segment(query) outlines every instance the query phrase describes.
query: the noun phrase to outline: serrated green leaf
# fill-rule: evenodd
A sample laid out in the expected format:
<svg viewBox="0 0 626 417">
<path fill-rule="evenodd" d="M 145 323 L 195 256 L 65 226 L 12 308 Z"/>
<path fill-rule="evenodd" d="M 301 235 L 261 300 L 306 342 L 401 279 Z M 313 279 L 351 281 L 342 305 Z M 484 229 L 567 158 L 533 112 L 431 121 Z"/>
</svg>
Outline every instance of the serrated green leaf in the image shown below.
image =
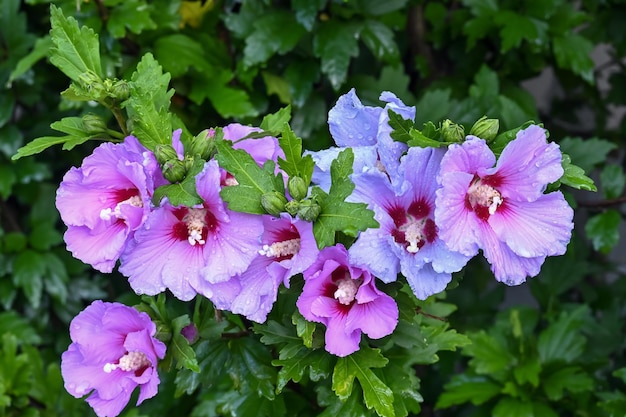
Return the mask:
<svg viewBox="0 0 626 417">
<path fill-rule="evenodd" d="M 0 313 L 0 335 L 9 333 L 15 336 L 22 344 L 37 344 L 41 343 L 41 339 L 36 330 L 29 324 L 27 320 L 20 316 L 14 311 L 8 311 Z"/>
<path fill-rule="evenodd" d="M 453 100 L 451 98 L 451 91 L 448 89 L 438 89 L 428 91 L 420 98 L 416 105 L 416 110 L 415 125 L 420 126 L 430 121 L 435 123 L 444 119 L 448 114 L 450 110 L 450 105 Z"/>
<path fill-rule="evenodd" d="M 33 65 L 43 58 L 47 56 L 53 45 L 52 39 L 48 36 L 37 39 L 34 47 L 29 54 L 21 58 L 13 69 L 9 77 L 8 84 L 11 87 L 12 82 L 33 67 Z"/>
<path fill-rule="evenodd" d="M 313 48 L 315 56 L 321 59 L 321 70 L 328 78 L 333 88 L 337 91 L 345 81 L 351 58 L 356 57 L 359 51 L 357 39 L 361 29 L 360 25 L 338 21 L 333 19 L 320 25 L 320 29 L 317 31 L 313 41 Z"/>
<path fill-rule="evenodd" d="M 578 33 L 568 31 L 562 35 L 556 36 L 552 39 L 552 44 L 557 64 L 559 68 L 571 71 L 578 75 L 589 84 L 594 84 L 594 63 L 590 56 L 594 46 L 592 42 Z"/>
<path fill-rule="evenodd" d="M 275 398 L 275 389 L 273 382 L 276 377 L 276 370 L 271 365 L 271 357 L 270 353 L 263 344 L 250 338 L 239 338 L 229 342 L 229 346 L 230 354 L 228 362 L 224 365 L 236 386 L 241 385 L 248 386 L 259 396 L 263 396 L 271 400 Z"/>
<path fill-rule="evenodd" d="M 164 197 L 167 197 L 169 202 L 174 206 L 185 206 L 190 207 L 202 203 L 202 200 L 196 190 L 196 175 L 200 173 L 204 166 L 204 161 L 199 159 L 195 159 L 191 168 L 187 173 L 185 178 L 180 183 L 163 185 L 155 190 L 152 200 L 156 206 L 158 205 Z"/>
<path fill-rule="evenodd" d="M 313 230 L 316 241 L 320 249 L 326 246 L 332 246 L 335 242 L 335 232 L 340 231 L 350 236 L 356 236 L 359 231 L 380 226 L 374 218 L 374 213 L 363 203 L 349 203 L 344 201 L 352 192 L 355 187 L 349 177 L 352 173 L 352 166 L 354 158 L 352 149 L 346 147 L 331 164 L 331 174 L 332 184 L 328 194 L 318 187 L 314 187 L 311 193 L 314 200 L 319 204 L 321 211 L 313 226 Z"/>
<path fill-rule="evenodd" d="M 494 382 L 489 378 L 485 376 L 471 376 L 466 374 L 454 375 L 451 381 L 445 385 L 445 391 L 438 399 L 435 408 L 438 409 L 447 408 L 451 406 L 470 402 L 475 405 L 479 405 L 484 403 L 499 394 L 502 389 L 501 385 Z"/>
<path fill-rule="evenodd" d="M 596 165 L 605 162 L 609 153 L 613 150 L 617 148 L 617 145 L 609 141 L 597 138 L 582 139 L 578 137 L 574 138 L 570 137 L 566 137 L 559 142 L 562 152 L 569 155 L 572 163 L 580 167 L 586 172 L 591 172 Z"/>
<path fill-rule="evenodd" d="M 157 28 L 156 23 L 151 19 L 152 6 L 143 1 L 129 0 L 125 0 L 111 10 L 109 16 L 107 23 L 107 28 L 111 34 L 116 38 L 123 38 L 126 34 L 126 29 L 135 34 L 141 34 L 144 30 Z"/>
<path fill-rule="evenodd" d="M 296 136 L 287 123 L 282 126 L 282 133 L 279 139 L 279 144 L 285 155 L 285 159 L 278 158 L 279 167 L 290 177 L 298 176 L 303 179 L 307 188 L 310 183 L 314 168 L 314 161 L 310 155 L 302 156 L 302 139 Z"/>
<path fill-rule="evenodd" d="M 311 372 L 326 374 L 326 378 L 330 373 L 329 362 L 329 355 L 325 352 L 321 350 L 313 350 L 301 345 L 291 344 L 280 350 L 279 359 L 272 361 L 272 365 L 281 367 L 277 377 L 277 392 L 280 393 L 285 387 L 290 380 L 298 384 L 307 370 L 311 368 Z M 325 365 L 326 369 L 320 369 L 320 365 Z"/>
<path fill-rule="evenodd" d="M 292 317 L 292 322 L 296 327 L 296 331 L 297 335 L 301 338 L 304 345 L 308 348 L 312 348 L 313 342 L 313 334 L 316 329 L 316 323 L 307 321 L 299 312 L 300 311 L 295 311 Z"/>
<path fill-rule="evenodd" d="M 610 199 L 616 198 L 622 195 L 623 190 L 626 185 L 626 176 L 622 167 L 614 164 L 607 164 L 602 171 L 600 177 L 602 190 L 605 198 Z"/>
<path fill-rule="evenodd" d="M 539 336 L 537 347 L 540 359 L 543 365 L 552 362 L 562 362 L 571 363 L 582 355 L 586 343 L 586 339 L 581 333 L 581 329 L 585 320 L 589 318 L 589 309 L 585 304 L 570 312 L 563 312 L 559 315 L 558 319 L 549 325 Z"/>
<path fill-rule="evenodd" d="M 252 103 L 249 94 L 244 90 L 230 85 L 234 77 L 233 71 L 225 70 L 221 70 L 214 74 L 201 74 L 189 95 L 190 99 L 198 104 L 202 103 L 204 99 L 208 99 L 219 114 L 224 118 L 237 117 L 256 116 L 258 112 Z"/>
<path fill-rule="evenodd" d="M 410 132 L 414 125 L 413 121 L 408 119 L 404 119 L 401 115 L 395 112 L 391 109 L 388 109 L 388 115 L 389 119 L 388 124 L 393 129 L 390 135 L 394 140 L 405 143 L 409 142 L 412 138 Z"/>
<path fill-rule="evenodd" d="M 223 187 L 220 194 L 231 210 L 256 214 L 266 214 L 265 210 L 261 204 L 262 194 L 274 192 L 284 193 L 284 189 L 279 188 L 274 173 L 274 162 L 267 160 L 262 169 L 245 150 L 233 149 L 231 141 L 220 140 L 215 143 L 218 151 L 216 158 L 220 166 L 234 176 L 239 185 Z"/>
<path fill-rule="evenodd" d="M 172 125 L 171 118 L 168 110 L 174 90 L 168 90 L 170 78 L 168 73 L 164 74 L 161 67 L 151 54 L 147 53 L 143 56 L 131 78 L 130 87 L 132 96 L 122 104 L 127 110 L 132 123 L 132 132 L 146 148 L 153 151 L 158 144 L 171 144 Z"/>
<path fill-rule="evenodd" d="M 255 30 L 246 38 L 246 45 L 244 49 L 244 65 L 249 67 L 255 65 L 265 62 L 276 53 L 284 54 L 290 51 L 297 43 L 304 34 L 306 30 L 298 22 L 293 14 L 285 10 L 273 9 L 264 14 L 254 22 L 254 26 Z"/>
<path fill-rule="evenodd" d="M 572 188 L 595 192 L 597 189 L 593 180 L 585 175 L 585 171 L 578 166 L 572 164 L 569 154 L 562 153 L 562 166 L 564 170 L 564 175 L 558 180 L 563 184 L 572 187 Z"/>
<path fill-rule="evenodd" d="M 513 369 L 513 372 L 515 379 L 520 386 L 528 382 L 534 387 L 537 387 L 539 384 L 539 377 L 542 369 L 541 364 L 536 356 L 530 358 L 526 358 L 519 364 Z"/>
<path fill-rule="evenodd" d="M 183 315 L 176 318 L 171 322 L 172 332 L 172 338 L 168 350 L 176 361 L 177 370 L 183 367 L 192 371 L 193 372 L 200 372 L 200 367 L 199 367 L 195 352 L 189 344 L 189 341 L 182 335 L 181 330 L 191 322 L 188 315 Z"/>
<path fill-rule="evenodd" d="M 542 378 L 542 384 L 544 391 L 549 399 L 553 401 L 558 401 L 562 399 L 565 391 L 566 390 L 572 393 L 585 392 L 593 390 L 594 382 L 593 378 L 587 374 L 579 367 L 567 367 L 558 370 L 555 372 Z"/>
<path fill-rule="evenodd" d="M 616 246 L 619 241 L 620 236 L 619 231 L 619 226 L 622 220 L 621 215 L 617 210 L 609 209 L 590 218 L 585 225 L 585 232 L 587 236 L 592 242 L 595 250 L 607 254 Z"/>
<path fill-rule="evenodd" d="M 470 97 L 477 99 L 481 103 L 492 103 L 496 101 L 500 90 L 499 80 L 496 72 L 489 68 L 487 65 L 483 65 L 474 77 L 474 84 L 470 87 L 469 92 Z"/>
<path fill-rule="evenodd" d="M 45 223 L 41 223 L 34 226 L 29 236 L 30 246 L 35 249 L 42 251 L 48 251 L 52 246 L 57 245 L 62 242 L 62 236 L 56 229 L 53 224 Z"/>
<path fill-rule="evenodd" d="M 469 335 L 472 343 L 464 348 L 463 353 L 472 356 L 470 364 L 477 374 L 492 374 L 506 369 L 512 366 L 514 358 L 510 351 L 497 339 L 484 331 Z"/>
<path fill-rule="evenodd" d="M 188 71 L 189 67 L 194 67 L 200 71 L 211 71 L 211 66 L 204 58 L 204 50 L 202 44 L 186 35 L 180 33 L 176 33 L 167 36 L 159 37 L 153 47 L 155 56 L 159 62 L 162 62 L 163 69 L 171 74 L 172 77 L 178 77 L 183 75 Z"/>
<path fill-rule="evenodd" d="M 496 14 L 495 22 L 501 26 L 500 33 L 501 43 L 500 52 L 503 54 L 511 49 L 519 47 L 522 40 L 532 41 L 540 36 L 536 25 L 530 17 L 513 12 L 509 10 L 505 10 Z"/>
<path fill-rule="evenodd" d="M 51 21 L 51 38 L 54 46 L 50 49 L 50 62 L 58 68 L 72 80 L 78 81 L 81 75 L 90 71 L 102 78 L 102 71 L 100 61 L 99 45 L 98 36 L 92 29 L 84 26 L 79 29 L 77 20 L 70 16 L 66 18 L 63 14 L 62 10 L 54 5 L 50 5 Z"/>
<path fill-rule="evenodd" d="M 343 400 L 349 398 L 352 392 L 354 379 L 357 379 L 362 389 L 366 406 L 370 409 L 374 408 L 379 415 L 385 417 L 394 417 L 395 413 L 393 405 L 393 393 L 389 387 L 381 381 L 379 377 L 370 369 L 383 367 L 388 363 L 388 359 L 382 356 L 379 349 L 364 348 L 346 357 L 339 358 L 334 370 L 332 380 L 332 387 L 336 394 Z"/>
<path fill-rule="evenodd" d="M 426 136 L 418 130 L 411 128 L 409 134 L 411 138 L 407 145 L 414 147 L 431 147 L 436 148 L 444 146 L 448 146 L 449 143 L 432 139 Z"/>
<path fill-rule="evenodd" d="M 282 108 L 275 113 L 269 114 L 264 117 L 259 127 L 264 131 L 272 132 L 276 132 L 280 131 L 284 129 L 284 125 L 290 121 L 291 117 L 291 105 Z"/>
</svg>

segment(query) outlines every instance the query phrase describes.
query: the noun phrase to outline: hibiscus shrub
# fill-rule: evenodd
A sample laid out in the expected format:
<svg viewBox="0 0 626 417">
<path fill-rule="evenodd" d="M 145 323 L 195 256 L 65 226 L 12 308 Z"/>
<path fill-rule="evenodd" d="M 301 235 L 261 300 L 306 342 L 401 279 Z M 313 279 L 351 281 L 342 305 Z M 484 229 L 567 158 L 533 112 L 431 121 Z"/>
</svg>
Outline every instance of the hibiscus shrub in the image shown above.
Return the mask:
<svg viewBox="0 0 626 417">
<path fill-rule="evenodd" d="M 508 1 L 316 0 L 269 1 L 63 0 L 0 0 L 0 134 L 0 260 L 0 415 L 15 416 L 327 416 L 331 415 L 548 417 L 575 414 L 606 417 L 626 414 L 626 365 L 624 358 L 623 260 L 617 248 L 626 180 L 620 148 L 625 122 L 616 106 L 623 105 L 624 5 L 619 2 Z M 533 83 L 552 74 L 555 94 L 538 91 Z"/>
</svg>

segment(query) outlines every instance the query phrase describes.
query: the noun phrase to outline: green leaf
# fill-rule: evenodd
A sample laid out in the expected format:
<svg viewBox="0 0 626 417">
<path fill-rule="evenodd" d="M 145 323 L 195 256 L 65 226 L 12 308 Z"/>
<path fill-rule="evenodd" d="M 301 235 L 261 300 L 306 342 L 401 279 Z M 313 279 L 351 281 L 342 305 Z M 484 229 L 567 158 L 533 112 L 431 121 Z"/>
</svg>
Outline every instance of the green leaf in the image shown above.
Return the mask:
<svg viewBox="0 0 626 417">
<path fill-rule="evenodd" d="M 496 14 L 495 22 L 501 26 L 500 32 L 501 42 L 500 52 L 503 54 L 511 49 L 519 47 L 522 40 L 532 41 L 540 36 L 536 25 L 531 18 L 514 12 L 509 10 L 505 10 Z"/>
<path fill-rule="evenodd" d="M 132 132 L 147 149 L 154 151 L 157 144 L 171 144 L 172 125 L 168 110 L 174 90 L 168 90 L 170 74 L 164 74 L 161 67 L 151 54 L 147 53 L 138 64 L 137 69 L 132 75 L 130 85 L 131 97 L 122 104 L 127 110 L 132 122 Z"/>
<path fill-rule="evenodd" d="M 408 143 L 410 147 L 431 147 L 436 148 L 449 145 L 449 142 L 435 140 L 428 137 L 418 130 L 412 128 L 409 132 L 411 139 Z"/>
<path fill-rule="evenodd" d="M 13 69 L 9 77 L 8 84 L 10 87 L 14 80 L 27 72 L 37 62 L 48 55 L 48 53 L 53 46 L 52 40 L 49 35 L 38 39 L 37 40 L 34 47 L 29 54 L 21 58 Z"/>
<path fill-rule="evenodd" d="M 281 349 L 279 359 L 272 361 L 272 365 L 281 367 L 277 377 L 277 392 L 280 393 L 285 387 L 290 380 L 296 383 L 300 382 L 308 368 L 311 373 L 326 378 L 330 375 L 330 365 L 331 357 L 324 350 L 312 350 L 304 346 L 292 344 Z"/>
<path fill-rule="evenodd" d="M 341 22 L 333 19 L 320 25 L 320 27 L 315 36 L 313 42 L 313 49 L 315 56 L 321 59 L 321 70 L 328 78 L 333 88 L 337 91 L 345 81 L 351 58 L 358 56 L 359 51 L 357 39 L 361 29 L 359 25 L 352 23 Z"/>
<path fill-rule="evenodd" d="M 394 63 L 398 62 L 399 58 L 398 44 L 394 38 L 394 33 L 389 27 L 377 20 L 367 20 L 364 25 L 363 29 L 360 34 L 361 39 L 372 53 L 378 60 L 390 63 Z"/>
<path fill-rule="evenodd" d="M 199 104 L 207 97 L 215 109 L 223 118 L 235 117 L 257 116 L 258 112 L 253 105 L 247 92 L 240 88 L 233 87 L 230 85 L 235 75 L 230 70 L 221 70 L 214 74 L 201 74 L 195 84 L 193 89 L 189 95 L 190 99 Z"/>
<path fill-rule="evenodd" d="M 171 322 L 172 332 L 172 338 L 168 350 L 176 361 L 177 370 L 183 367 L 194 372 L 200 372 L 200 367 L 199 367 L 195 352 L 189 344 L 188 340 L 182 335 L 181 330 L 191 322 L 188 315 L 183 315 L 176 318 Z"/>
<path fill-rule="evenodd" d="M 607 164 L 602 171 L 600 177 L 602 190 L 605 198 L 610 199 L 616 198 L 622 195 L 623 190 L 626 185 L 626 176 L 622 167 L 614 164 Z"/>
<path fill-rule="evenodd" d="M 38 308 L 41 298 L 43 287 L 43 278 L 46 271 L 46 263 L 45 259 L 40 253 L 30 250 L 26 250 L 17 255 L 13 262 L 13 282 L 16 287 L 22 288 L 26 296 L 33 308 Z"/>
<path fill-rule="evenodd" d="M 28 321 L 19 315 L 14 311 L 8 311 L 0 313 L 0 335 L 10 333 L 16 337 L 22 344 L 37 344 L 41 343 L 41 339 L 36 330 L 30 325 Z"/>
<path fill-rule="evenodd" d="M 587 392 L 593 390 L 594 384 L 593 378 L 584 372 L 581 368 L 576 366 L 577 367 L 570 367 L 562 368 L 551 374 L 542 378 L 542 384 L 544 391 L 549 399 L 553 401 L 558 401 L 562 399 L 565 391 L 566 390 L 572 393 Z"/>
<path fill-rule="evenodd" d="M 500 400 L 493 409 L 492 413 L 492 417 L 535 417 L 533 413 L 533 405 L 527 402 L 512 398 L 505 397 Z"/>
<path fill-rule="evenodd" d="M 304 34 L 305 30 L 298 22 L 293 14 L 289 11 L 273 9 L 263 15 L 254 22 L 254 26 L 255 30 L 246 38 L 246 45 L 244 49 L 244 65 L 248 67 L 266 62 L 272 56 L 276 53 L 284 54 L 290 51 L 297 43 Z"/>
<path fill-rule="evenodd" d="M 291 9 L 295 12 L 295 16 L 298 22 L 302 25 L 310 32 L 314 24 L 317 19 L 318 12 L 326 5 L 326 0 L 291 0 Z"/>
<path fill-rule="evenodd" d="M 282 77 L 275 75 L 268 71 L 262 71 L 261 74 L 266 87 L 266 93 L 268 97 L 274 94 L 277 96 L 281 103 L 286 104 L 291 102 L 290 89 L 289 83 Z"/>
<path fill-rule="evenodd" d="M 278 158 L 279 167 L 290 177 L 298 176 L 303 179 L 307 187 L 310 183 L 314 168 L 314 161 L 310 155 L 302 156 L 302 139 L 296 136 L 287 123 L 283 125 L 281 137 L 278 139 L 281 148 L 285 154 L 285 159 Z"/>
<path fill-rule="evenodd" d="M 435 123 L 444 119 L 448 114 L 450 110 L 451 96 L 451 91 L 448 89 L 434 89 L 426 92 L 419 100 L 416 105 L 416 112 L 415 125 L 421 126 L 421 125 L 430 121 Z"/>
<path fill-rule="evenodd" d="M 228 362 L 223 365 L 231 377 L 236 387 L 241 386 L 248 387 L 259 396 L 263 396 L 271 400 L 275 398 L 275 389 L 273 382 L 276 378 L 276 370 L 271 365 L 271 357 L 270 353 L 265 346 L 256 340 L 249 338 L 241 338 L 229 341 L 230 354 Z"/>
<path fill-rule="evenodd" d="M 393 129 L 390 135 L 394 140 L 399 142 L 408 143 L 412 138 L 410 131 L 414 125 L 413 121 L 409 119 L 405 119 L 399 114 L 395 112 L 391 109 L 388 109 L 388 115 L 389 119 L 388 124 Z"/>
<path fill-rule="evenodd" d="M 481 103 L 488 104 L 496 101 L 500 90 L 498 75 L 484 63 L 474 77 L 474 84 L 470 87 L 469 92 L 470 97 L 477 99 Z"/>
<path fill-rule="evenodd" d="M 231 210 L 242 212 L 258 214 L 266 214 L 265 210 L 261 204 L 261 195 L 275 191 L 285 193 L 277 181 L 278 177 L 274 173 L 274 162 L 268 160 L 262 168 L 258 166 L 252 157 L 246 151 L 232 148 L 232 141 L 220 140 L 215 143 L 218 151 L 216 158 L 220 166 L 234 176 L 239 185 L 223 187 L 220 194 Z"/>
<path fill-rule="evenodd" d="M 552 41 L 555 56 L 558 67 L 566 70 L 570 70 L 579 76 L 589 84 L 594 84 L 594 73 L 593 75 L 594 63 L 590 56 L 595 45 L 590 40 L 577 33 L 569 31 L 559 36 L 555 36 Z"/>
<path fill-rule="evenodd" d="M 331 174 L 332 184 L 328 194 L 318 187 L 314 187 L 311 193 L 314 199 L 320 206 L 321 211 L 313 226 L 313 230 L 319 249 L 335 244 L 335 232 L 339 231 L 354 237 L 361 231 L 380 226 L 374 218 L 374 213 L 363 203 L 349 203 L 344 201 L 352 192 L 355 187 L 349 177 L 352 172 L 352 166 L 354 158 L 352 149 L 346 147 L 331 164 Z"/>
<path fill-rule="evenodd" d="M 7 164 L 2 164 L 0 167 L 0 197 L 5 200 L 9 198 L 12 192 L 12 186 L 16 183 L 17 177 L 15 171 L 11 165 Z"/>
<path fill-rule="evenodd" d="M 607 254 L 616 246 L 619 241 L 619 226 L 621 222 L 621 215 L 617 210 L 609 209 L 590 218 L 585 225 L 585 232 L 587 236 L 592 242 L 595 250 Z"/>
<path fill-rule="evenodd" d="M 172 77 L 178 77 L 183 75 L 188 72 L 189 67 L 194 67 L 200 71 L 212 71 L 211 66 L 204 58 L 204 50 L 202 44 L 186 35 L 180 33 L 176 33 L 168 36 L 159 37 L 153 47 L 155 56 L 159 62 L 163 63 L 163 69 L 171 74 Z"/>
<path fill-rule="evenodd" d="M 30 246 L 35 249 L 42 251 L 48 251 L 51 247 L 59 244 L 63 241 L 62 236 L 56 229 L 54 225 L 46 222 L 35 225 L 31 231 L 29 238 Z"/>
<path fill-rule="evenodd" d="M 562 153 L 562 164 L 564 171 L 564 175 L 558 180 L 563 184 L 572 187 L 572 188 L 595 192 L 597 189 L 593 180 L 585 175 L 585 171 L 578 166 L 572 164 L 569 154 Z"/>
<path fill-rule="evenodd" d="M 543 364 L 554 362 L 562 362 L 571 363 L 582 355 L 586 341 L 586 339 L 581 333 L 581 329 L 584 323 L 589 317 L 589 309 L 585 304 L 570 312 L 563 312 L 559 315 L 558 319 L 549 325 L 539 336 L 537 347 L 540 359 Z"/>
<path fill-rule="evenodd" d="M 524 358 L 521 363 L 516 366 L 513 370 L 513 373 L 516 381 L 519 385 L 523 385 L 527 382 L 531 384 L 535 389 L 539 384 L 539 376 L 541 372 L 542 368 L 538 358 L 536 357 L 532 357 L 528 358 Z"/>
<path fill-rule="evenodd" d="M 131 0 L 125 0 L 111 10 L 109 16 L 107 23 L 107 28 L 113 37 L 118 38 L 123 38 L 126 34 L 127 27 L 133 34 L 140 34 L 147 29 L 157 29 L 156 23 L 152 20 L 150 15 L 152 11 L 153 6 L 143 1 Z"/>
<path fill-rule="evenodd" d="M 493 374 L 506 369 L 512 365 L 514 358 L 506 346 L 503 346 L 500 340 L 483 331 L 470 335 L 471 344 L 465 347 L 463 353 L 471 356 L 470 364 L 477 374 Z"/>
<path fill-rule="evenodd" d="M 79 29 L 77 20 L 70 16 L 67 18 L 64 16 L 62 10 L 54 5 L 50 5 L 51 21 L 51 38 L 54 45 L 50 51 L 50 62 L 58 68 L 72 80 L 78 81 L 81 75 L 90 71 L 102 78 L 103 75 L 100 60 L 98 35 L 90 28 L 84 26 Z"/>
<path fill-rule="evenodd" d="M 374 408 L 380 416 L 391 417 L 395 416 L 393 405 L 393 393 L 389 387 L 383 383 L 377 375 L 373 372 L 371 368 L 379 368 L 383 367 L 388 363 L 388 359 L 381 354 L 379 349 L 363 348 L 358 351 L 346 357 L 339 358 L 334 370 L 332 380 L 332 388 L 342 401 L 349 398 L 352 392 L 354 379 L 358 379 L 360 385 L 363 391 L 366 406 L 370 409 Z"/>
<path fill-rule="evenodd" d="M 312 348 L 313 342 L 313 334 L 316 329 L 316 323 L 307 321 L 296 309 L 292 317 L 292 324 L 296 325 L 296 329 L 297 335 L 301 338 L 304 345 L 308 348 Z"/>
<path fill-rule="evenodd" d="M 277 132 L 281 131 L 284 127 L 285 123 L 289 122 L 291 118 L 291 106 L 289 105 L 280 109 L 278 112 L 266 115 L 261 122 L 260 127 L 263 131 L 273 132 Z"/>
<path fill-rule="evenodd" d="M 617 145 L 609 141 L 597 138 L 584 139 L 578 138 L 566 137 L 559 142 L 562 152 L 568 154 L 571 158 L 571 162 L 581 168 L 586 172 L 591 172 L 596 165 L 606 162 L 608 154 L 613 150 L 617 148 Z"/>
<path fill-rule="evenodd" d="M 445 385 L 445 391 L 438 399 L 435 408 L 438 409 L 447 408 L 451 406 L 470 402 L 474 405 L 479 405 L 484 403 L 492 398 L 501 392 L 502 387 L 487 377 L 483 376 L 471 376 L 466 374 L 454 375 L 451 381 Z"/>
<path fill-rule="evenodd" d="M 197 204 L 201 204 L 202 200 L 197 193 L 196 188 L 196 175 L 200 173 L 204 166 L 204 161 L 200 159 L 195 159 L 191 168 L 187 173 L 185 178 L 180 183 L 163 185 L 155 190 L 152 201 L 153 201 L 155 205 L 158 205 L 164 197 L 167 197 L 169 202 L 174 206 L 184 206 L 191 207 Z"/>
</svg>

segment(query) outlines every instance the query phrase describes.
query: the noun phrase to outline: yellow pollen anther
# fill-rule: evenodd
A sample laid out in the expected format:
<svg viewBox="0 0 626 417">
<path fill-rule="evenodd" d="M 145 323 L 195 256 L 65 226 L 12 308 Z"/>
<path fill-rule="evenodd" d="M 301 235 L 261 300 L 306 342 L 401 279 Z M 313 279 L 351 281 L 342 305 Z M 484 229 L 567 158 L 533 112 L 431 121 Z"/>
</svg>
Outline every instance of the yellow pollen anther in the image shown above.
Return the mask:
<svg viewBox="0 0 626 417">
<path fill-rule="evenodd" d="M 259 254 L 268 257 L 276 257 L 291 256 L 295 255 L 299 252 L 300 248 L 300 239 L 296 238 L 280 242 L 276 242 L 271 245 L 264 245 L 260 251 L 259 249 Z"/>
<path fill-rule="evenodd" d="M 104 372 L 109 373 L 117 369 L 128 372 L 133 372 L 141 369 L 151 365 L 150 361 L 148 359 L 144 353 L 135 351 L 133 352 L 129 352 L 120 358 L 117 364 L 113 363 L 106 363 L 103 368 Z"/>
<path fill-rule="evenodd" d="M 113 217 L 117 218 L 121 218 L 122 216 L 121 210 L 121 206 L 126 204 L 135 207 L 143 207 L 143 202 L 140 196 L 136 195 L 129 198 L 116 204 L 115 208 L 108 208 L 101 210 L 100 215 L 100 219 L 108 221 Z"/>
<path fill-rule="evenodd" d="M 351 278 L 345 278 L 340 280 L 336 282 L 337 290 L 333 293 L 334 298 L 344 305 L 349 305 L 354 301 L 360 285 L 359 281 Z"/>
<path fill-rule="evenodd" d="M 183 221 L 187 224 L 188 236 L 188 241 L 190 245 L 194 246 L 197 244 L 204 245 L 206 242 L 202 237 L 203 228 L 207 226 L 205 218 L 206 210 L 202 209 L 198 209 L 190 208 L 185 216 L 184 215 Z"/>
<path fill-rule="evenodd" d="M 482 184 L 478 181 L 470 186 L 468 191 L 469 201 L 472 207 L 479 205 L 483 207 L 488 207 L 488 211 L 490 215 L 494 214 L 499 206 L 503 203 L 502 194 L 493 187 L 488 185 Z"/>
</svg>

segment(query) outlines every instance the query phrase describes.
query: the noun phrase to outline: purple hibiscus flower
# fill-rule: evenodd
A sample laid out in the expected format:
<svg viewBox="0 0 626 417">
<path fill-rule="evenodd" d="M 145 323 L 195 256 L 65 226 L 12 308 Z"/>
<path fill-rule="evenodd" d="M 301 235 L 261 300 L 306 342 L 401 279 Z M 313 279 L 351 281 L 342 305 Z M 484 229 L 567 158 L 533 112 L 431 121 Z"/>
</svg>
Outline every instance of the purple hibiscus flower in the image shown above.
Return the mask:
<svg viewBox="0 0 626 417">
<path fill-rule="evenodd" d="M 437 194 L 437 205 L 435 216 L 442 237 L 451 248 L 467 255 L 475 255 L 480 247 L 489 262 L 496 279 L 510 285 L 516 285 L 525 281 L 526 277 L 537 275 L 546 257 L 563 254 L 571 237 L 573 212 L 560 191 L 543 194 L 548 184 L 562 177 L 561 154 L 557 144 L 547 143 L 545 130 L 538 126 L 531 126 L 518 133 L 516 138 L 507 145 L 497 162 L 493 153 L 482 139 L 470 136 L 460 145 L 451 145 L 441 164 L 440 179 L 441 187 Z"/>
<path fill-rule="evenodd" d="M 319 252 L 312 230 L 312 224 L 298 219 L 294 219 L 285 213 L 280 219 L 270 216 L 263 216 L 264 231 L 261 237 L 262 247 L 246 271 L 224 282 L 212 284 L 208 283 L 203 287 L 210 291 L 202 293 L 213 302 L 218 309 L 227 310 L 244 315 L 249 319 L 260 323 L 264 322 L 276 299 L 279 286 L 282 282 L 288 287 L 290 278 L 308 268 L 316 259 Z"/>
<path fill-rule="evenodd" d="M 196 186 L 198 194 L 203 200 L 203 204 L 195 207 L 174 207 L 166 201 L 151 213 L 142 227 L 137 231 L 121 257 L 120 272 L 129 278 L 129 282 L 135 293 L 153 295 L 163 291 L 167 288 L 178 298 L 185 301 L 193 298 L 197 292 L 206 293 L 205 284 L 226 281 L 231 277 L 246 270 L 260 249 L 259 238 L 263 230 L 261 216 L 233 212 L 227 209 L 219 193 L 221 189 L 220 182 L 221 173 L 216 161 L 212 160 L 206 163 L 204 169 L 196 178 Z"/>
<path fill-rule="evenodd" d="M 138 385 L 140 390 L 137 405 L 156 395 L 159 382 L 157 371 L 157 362 L 165 356 L 166 346 L 155 338 L 156 327 L 147 314 L 122 304 L 104 302 L 97 300 L 76 316 L 70 324 L 70 334 L 72 342 L 66 352 L 62 354 L 61 370 L 66 390 L 77 399 L 90 393 L 86 400 L 99 417 L 113 417 L 118 415 L 127 404 L 134 390 Z"/>
<path fill-rule="evenodd" d="M 313 181 L 327 191 L 330 186 L 330 165 L 344 147 L 352 147 L 355 157 L 353 167 L 355 174 L 374 168 L 393 175 L 399 167 L 399 159 L 407 149 L 407 145 L 393 140 L 390 135 L 392 130 L 389 124 L 388 110 L 390 109 L 399 114 L 404 118 L 413 120 L 415 116 L 415 108 L 407 106 L 391 92 L 383 92 L 379 99 L 387 104 L 383 107 L 364 106 L 356 94 L 355 90 L 351 89 L 348 93 L 341 96 L 333 108 L 329 111 L 328 124 L 331 135 L 338 147 L 332 147 L 326 150 L 310 153 L 316 164 Z"/>
<path fill-rule="evenodd" d="M 129 136 L 120 144 L 104 143 L 94 150 L 93 154 L 85 158 L 80 168 L 71 168 L 64 177 L 57 192 L 56 205 L 63 221 L 68 228 L 64 236 L 68 250 L 77 258 L 102 272 L 111 272 L 117 260 L 135 231 L 143 224 L 150 210 L 150 199 L 156 186 L 160 185 L 164 182 L 155 157 L 140 144 L 135 137 Z"/>
<path fill-rule="evenodd" d="M 314 264 L 304 272 L 305 284 L 302 293 L 296 302 L 300 312 L 307 320 L 324 324 L 327 328 L 325 336 L 325 347 L 327 351 L 338 356 L 346 356 L 358 350 L 362 332 L 372 338 L 377 339 L 391 334 L 397 325 L 398 317 L 398 307 L 392 298 L 376 288 L 374 278 L 369 271 L 352 266 L 349 262 L 347 250 L 341 245 L 323 248 Z"/>
<path fill-rule="evenodd" d="M 436 191 L 438 187 L 436 179 L 444 152 L 438 149 L 428 148 L 411 148 L 402 159 L 398 172 L 393 178 L 399 181 L 395 187 L 387 175 L 375 170 L 352 177 L 356 187 L 350 200 L 364 202 L 375 212 L 375 218 L 380 224 L 379 229 L 369 229 L 361 233 L 349 250 L 351 262 L 368 270 L 385 282 L 395 281 L 399 272 L 405 276 L 413 291 L 419 299 L 424 299 L 433 294 L 443 291 L 451 279 L 451 273 L 458 271 L 467 263 L 469 257 L 449 249 L 439 237 L 438 228 L 434 218 Z"/>
</svg>

